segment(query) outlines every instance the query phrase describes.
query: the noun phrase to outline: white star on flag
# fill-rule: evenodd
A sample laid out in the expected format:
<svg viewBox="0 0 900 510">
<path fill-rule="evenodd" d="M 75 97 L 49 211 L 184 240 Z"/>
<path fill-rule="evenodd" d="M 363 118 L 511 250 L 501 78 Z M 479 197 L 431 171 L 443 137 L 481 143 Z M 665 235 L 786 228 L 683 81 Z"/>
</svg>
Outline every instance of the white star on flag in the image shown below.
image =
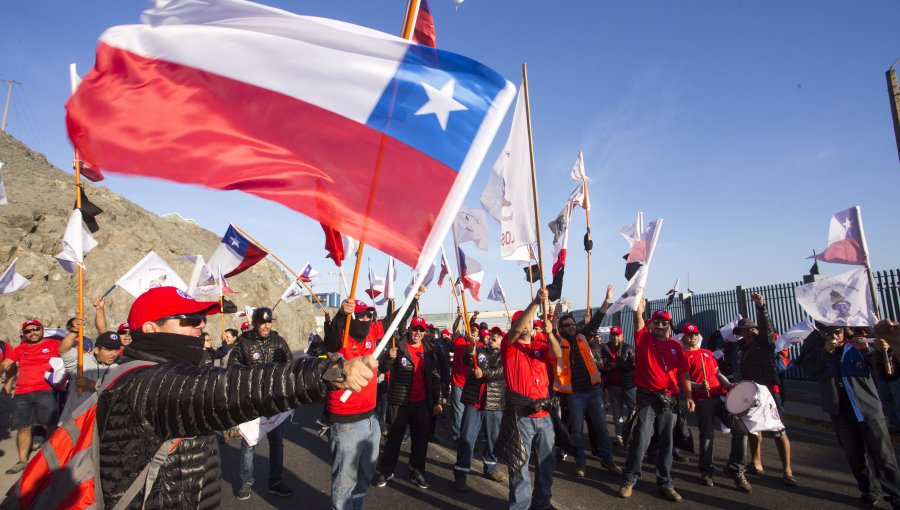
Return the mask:
<svg viewBox="0 0 900 510">
<path fill-rule="evenodd" d="M 232 237 L 230 239 L 230 243 L 234 246 L 235 246 L 239 247 L 240 245 L 239 241 L 236 238 Z"/>
<path fill-rule="evenodd" d="M 434 114 L 443 130 L 446 130 L 447 123 L 450 112 L 469 109 L 457 101 L 453 97 L 455 81 L 451 79 L 440 89 L 436 89 L 432 86 L 426 83 L 422 83 L 428 98 L 427 102 L 414 113 L 418 115 Z"/>
</svg>

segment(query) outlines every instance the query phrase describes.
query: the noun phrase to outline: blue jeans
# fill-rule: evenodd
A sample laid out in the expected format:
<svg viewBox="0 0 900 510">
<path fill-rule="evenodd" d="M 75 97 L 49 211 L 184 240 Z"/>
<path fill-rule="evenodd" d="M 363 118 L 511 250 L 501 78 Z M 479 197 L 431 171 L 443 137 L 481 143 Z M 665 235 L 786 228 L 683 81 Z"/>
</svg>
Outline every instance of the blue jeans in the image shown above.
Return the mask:
<svg viewBox="0 0 900 510">
<path fill-rule="evenodd" d="M 534 507 L 538 509 L 545 509 L 550 507 L 553 472 L 555 468 L 555 458 L 553 450 L 555 437 L 551 416 L 547 416 L 540 418 L 523 417 L 518 420 L 518 431 L 529 458 L 518 471 L 509 470 L 509 492 L 510 510 L 527 510 L 531 507 L 532 493 L 529 472 L 529 463 L 532 451 L 537 455 L 536 462 L 535 486 L 533 494 L 535 500 Z"/>
<path fill-rule="evenodd" d="M 482 410 L 466 404 L 461 425 L 461 434 L 457 450 L 457 459 L 454 468 L 455 479 L 465 479 L 470 470 L 475 445 L 480 431 L 484 426 L 485 438 L 485 444 L 482 456 L 485 475 L 496 471 L 496 458 L 493 451 L 495 442 L 499 433 L 502 411 L 490 410 Z"/>
<path fill-rule="evenodd" d="M 462 386 L 451 385 L 451 395 L 452 417 L 451 431 L 453 441 L 455 442 L 459 440 L 461 431 L 461 422 L 465 405 L 461 402 L 461 398 L 463 390 Z"/>
<path fill-rule="evenodd" d="M 283 423 L 268 432 L 267 437 L 269 444 L 269 485 L 271 486 L 282 479 L 283 469 L 283 433 L 282 429 Z M 241 444 L 241 470 L 240 477 L 242 483 L 247 483 L 252 485 L 254 481 L 254 447 L 249 445 L 246 441 L 242 439 Z"/>
<path fill-rule="evenodd" d="M 636 392 L 636 386 L 629 389 L 609 385 L 607 389 L 610 409 L 612 413 L 615 431 L 616 436 L 623 436 L 623 428 L 625 421 L 630 415 L 635 406 Z"/>
<path fill-rule="evenodd" d="M 655 430 L 657 441 L 656 479 L 659 487 L 666 489 L 673 487 L 671 472 L 673 456 L 673 430 L 677 419 L 673 408 L 661 408 L 646 402 L 637 402 L 637 419 L 632 434 L 624 471 L 624 485 L 634 485 L 640 477 L 642 461 Z"/>
<path fill-rule="evenodd" d="M 379 453 L 380 437 L 380 429 L 377 416 L 373 415 L 368 418 L 352 423 L 331 423 L 330 440 L 332 459 L 332 483 L 331 488 L 333 510 L 360 510 L 370 482 L 374 475 Z"/>
<path fill-rule="evenodd" d="M 569 414 L 569 421 L 572 437 L 576 447 L 576 465 L 581 466 L 586 466 L 586 457 L 584 449 L 584 423 L 586 412 L 591 418 L 591 422 L 594 428 L 594 432 L 599 441 L 597 447 L 601 458 L 608 461 L 612 461 L 611 446 L 606 424 L 605 407 L 599 383 L 588 392 L 574 392 L 567 395 Z"/>
</svg>

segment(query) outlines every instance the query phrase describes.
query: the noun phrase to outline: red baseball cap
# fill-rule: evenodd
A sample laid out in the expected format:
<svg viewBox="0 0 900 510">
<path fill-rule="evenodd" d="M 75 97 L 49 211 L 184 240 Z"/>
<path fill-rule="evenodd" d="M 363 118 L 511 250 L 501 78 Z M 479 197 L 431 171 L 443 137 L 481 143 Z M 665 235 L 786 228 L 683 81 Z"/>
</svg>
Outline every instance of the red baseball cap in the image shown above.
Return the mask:
<svg viewBox="0 0 900 510">
<path fill-rule="evenodd" d="M 360 300 L 355 300 L 354 314 L 361 314 L 365 312 L 370 309 L 374 310 L 374 307 Z"/>
<path fill-rule="evenodd" d="M 415 317 L 410 321 L 410 325 L 409 328 L 418 327 L 425 329 L 427 328 L 427 324 L 425 320 L 421 317 Z"/>
<path fill-rule="evenodd" d="M 520 316 L 523 312 L 522 310 L 517 310 L 519 311 L 514 312 L 512 316 L 512 322 L 515 322 Z"/>
<path fill-rule="evenodd" d="M 681 331 L 682 333 L 686 335 L 691 334 L 699 334 L 699 328 L 694 324 L 690 323 L 686 323 L 683 327 Z"/>
<path fill-rule="evenodd" d="M 152 322 L 168 316 L 184 314 L 201 314 L 206 315 L 218 313 L 221 307 L 218 301 L 197 301 L 185 292 L 174 287 L 167 286 L 152 288 L 140 295 L 133 303 L 128 318 L 128 324 L 138 325 L 139 329 L 147 322 Z"/>
<path fill-rule="evenodd" d="M 42 323 L 40 321 L 36 320 L 26 320 L 22 325 L 21 330 L 24 331 L 27 327 L 32 326 L 38 326 L 43 329 L 44 327 Z"/>
<path fill-rule="evenodd" d="M 543 323 L 541 323 L 543 322 L 539 319 L 533 321 L 533 327 L 536 328 L 541 328 Z"/>
<path fill-rule="evenodd" d="M 623 334 L 622 330 L 620 326 L 612 326 L 610 329 L 609 333 L 619 335 Z"/>
<path fill-rule="evenodd" d="M 248 322 L 242 322 L 241 326 L 240 326 L 242 330 L 249 330 L 250 328 L 250 326 Z"/>
<path fill-rule="evenodd" d="M 504 334 L 503 330 L 498 326 L 494 326 L 496 327 L 491 328 L 490 332 L 493 333 Z"/>
<path fill-rule="evenodd" d="M 119 325 L 116 331 L 118 333 L 119 333 L 124 330 L 129 330 L 130 332 L 130 327 L 129 322 L 124 322 Z"/>
<path fill-rule="evenodd" d="M 429 323 L 428 325 L 427 323 L 427 329 L 435 329 L 435 326 L 433 324 Z"/>
<path fill-rule="evenodd" d="M 447 329 L 445 329 L 441 331 L 441 335 L 451 335 L 451 332 Z"/>
<path fill-rule="evenodd" d="M 661 318 L 671 322 L 671 314 L 666 310 L 657 310 L 652 313 L 651 320 L 659 318 Z"/>
<path fill-rule="evenodd" d="M 479 333 L 479 337 L 482 338 L 486 337 L 490 335 L 490 331 L 489 330 L 485 328 L 486 329 L 481 329 Z"/>
</svg>

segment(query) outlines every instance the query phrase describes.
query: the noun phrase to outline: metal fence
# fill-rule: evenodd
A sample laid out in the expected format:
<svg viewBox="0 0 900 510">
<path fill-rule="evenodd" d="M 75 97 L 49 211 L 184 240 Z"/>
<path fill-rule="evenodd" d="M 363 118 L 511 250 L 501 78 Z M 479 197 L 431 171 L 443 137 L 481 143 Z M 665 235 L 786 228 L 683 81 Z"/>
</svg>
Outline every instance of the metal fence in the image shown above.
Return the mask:
<svg viewBox="0 0 900 510">
<path fill-rule="evenodd" d="M 754 287 L 738 286 L 733 290 L 691 295 L 683 293 L 671 302 L 664 299 L 650 300 L 647 306 L 648 311 L 666 309 L 671 313 L 673 329 L 677 331 L 687 322 L 697 324 L 706 344 L 711 340 L 715 331 L 735 319 L 739 315 L 756 321 L 756 311 L 749 296 L 757 292 L 765 297 L 776 333 L 786 331 L 798 323 L 807 319 L 808 315 L 798 305 L 795 298 L 795 288 L 805 283 L 797 281 Z M 900 269 L 873 272 L 875 285 L 879 299 L 879 308 L 883 317 L 895 320 L 900 319 Z M 634 334 L 634 319 L 632 310 L 625 310 L 604 318 L 603 326 L 620 325 L 627 342 L 632 343 Z M 792 365 L 785 375 L 788 379 L 805 379 L 801 366 Z M 793 360 L 799 354 L 800 344 L 790 346 L 790 355 Z M 572 311 L 577 320 L 583 319 L 586 309 Z M 812 281 L 811 277 L 805 277 L 805 281 Z"/>
</svg>

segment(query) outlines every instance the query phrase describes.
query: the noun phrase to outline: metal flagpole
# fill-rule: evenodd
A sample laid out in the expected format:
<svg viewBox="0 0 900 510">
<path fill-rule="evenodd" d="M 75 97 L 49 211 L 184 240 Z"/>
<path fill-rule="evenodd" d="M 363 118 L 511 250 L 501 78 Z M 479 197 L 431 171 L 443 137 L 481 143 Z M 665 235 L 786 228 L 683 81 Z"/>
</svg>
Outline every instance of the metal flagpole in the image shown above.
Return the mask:
<svg viewBox="0 0 900 510">
<path fill-rule="evenodd" d="M 77 362 L 77 374 L 80 378 L 83 374 L 84 342 L 84 326 L 83 322 L 84 316 L 84 305 L 83 301 L 84 287 L 84 271 L 83 264 L 78 264 L 76 269 L 77 273 L 77 317 L 82 320 L 78 323 L 77 346 L 77 351 L 78 355 Z M 76 150 L 75 155 L 75 181 L 76 203 L 75 207 L 80 210 L 81 208 L 81 163 Z M 81 394 L 81 387 L 77 389 Z"/>
</svg>

